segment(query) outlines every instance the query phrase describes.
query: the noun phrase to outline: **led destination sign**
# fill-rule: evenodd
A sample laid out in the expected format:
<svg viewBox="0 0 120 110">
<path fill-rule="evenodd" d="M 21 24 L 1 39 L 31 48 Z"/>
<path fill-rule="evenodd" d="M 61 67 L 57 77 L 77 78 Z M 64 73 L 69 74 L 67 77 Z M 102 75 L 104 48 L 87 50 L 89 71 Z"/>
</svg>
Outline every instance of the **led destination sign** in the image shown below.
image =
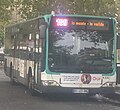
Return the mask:
<svg viewBox="0 0 120 110">
<path fill-rule="evenodd" d="M 110 29 L 110 25 L 112 24 L 110 20 L 106 19 L 91 18 L 86 18 L 76 17 L 78 18 L 70 17 L 53 17 L 52 22 L 53 27 L 58 28 L 66 28 L 81 29 L 96 30 L 102 30 L 100 31 L 104 30 L 105 30 L 105 31 Z"/>
<path fill-rule="evenodd" d="M 68 19 L 62 18 L 56 18 L 55 23 L 55 25 L 59 27 L 60 26 L 64 26 L 64 27 L 68 26 Z"/>
<path fill-rule="evenodd" d="M 98 21 L 94 21 L 86 22 L 82 21 L 76 22 L 72 21 L 71 23 L 72 25 L 81 26 L 90 26 L 103 27 L 105 26 L 105 23 L 101 21 L 102 22 Z"/>
<path fill-rule="evenodd" d="M 70 23 L 71 27 L 74 27 L 72 26 L 83 29 L 98 30 L 109 30 L 109 25 L 108 21 L 102 20 L 95 20 L 90 19 L 86 20 L 81 20 L 77 21 L 71 20 Z"/>
</svg>

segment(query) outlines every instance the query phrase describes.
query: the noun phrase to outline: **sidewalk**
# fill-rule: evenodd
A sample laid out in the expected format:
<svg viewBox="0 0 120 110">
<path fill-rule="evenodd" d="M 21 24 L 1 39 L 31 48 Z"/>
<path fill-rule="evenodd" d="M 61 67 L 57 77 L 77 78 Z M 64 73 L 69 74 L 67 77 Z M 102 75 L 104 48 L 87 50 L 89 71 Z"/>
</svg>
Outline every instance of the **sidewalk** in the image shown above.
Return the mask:
<svg viewBox="0 0 120 110">
<path fill-rule="evenodd" d="M 3 81 L 9 81 L 11 79 L 5 75 L 4 71 L 2 66 L 0 64 L 0 82 Z"/>
<path fill-rule="evenodd" d="M 4 68 L 4 64 L 0 64 L 0 69 L 3 69 Z"/>
</svg>

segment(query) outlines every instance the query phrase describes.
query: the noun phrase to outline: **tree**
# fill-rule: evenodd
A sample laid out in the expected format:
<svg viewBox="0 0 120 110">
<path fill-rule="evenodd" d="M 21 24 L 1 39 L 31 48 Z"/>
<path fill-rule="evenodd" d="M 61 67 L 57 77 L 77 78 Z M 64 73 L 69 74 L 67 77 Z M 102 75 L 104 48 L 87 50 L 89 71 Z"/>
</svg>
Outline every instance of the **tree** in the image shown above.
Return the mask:
<svg viewBox="0 0 120 110">
<path fill-rule="evenodd" d="M 13 0 L 0 0 L 0 26 L 2 23 L 3 25 L 5 21 L 6 23 L 9 19 L 10 21 L 11 12 L 10 8 L 12 4 Z"/>
<path fill-rule="evenodd" d="M 50 12 L 54 10 L 56 13 L 69 14 L 82 14 L 97 15 L 102 16 L 100 15 L 109 16 L 113 16 L 114 18 L 115 14 L 116 10 L 117 12 L 116 7 L 115 0 L 88 0 L 90 1 L 86 0 L 60 0 L 62 1 L 58 0 L 17 0 L 16 4 L 20 4 L 16 7 L 19 8 L 19 14 L 20 14 L 22 18 L 28 19 L 41 15 L 46 14 L 50 14 Z"/>
<path fill-rule="evenodd" d="M 12 0 L 0 0 L 0 45 L 1 47 L 4 43 L 4 29 L 6 25 L 7 25 L 9 20 L 10 20 L 11 16 L 11 13 L 10 8 L 12 4 Z"/>
</svg>

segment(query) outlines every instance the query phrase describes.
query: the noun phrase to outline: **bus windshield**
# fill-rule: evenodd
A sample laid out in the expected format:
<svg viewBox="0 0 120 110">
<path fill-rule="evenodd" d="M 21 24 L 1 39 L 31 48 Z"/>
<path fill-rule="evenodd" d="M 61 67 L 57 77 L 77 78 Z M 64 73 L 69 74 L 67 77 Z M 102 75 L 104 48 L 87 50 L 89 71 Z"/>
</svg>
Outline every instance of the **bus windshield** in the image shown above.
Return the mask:
<svg viewBox="0 0 120 110">
<path fill-rule="evenodd" d="M 112 71 L 113 55 L 113 33 L 111 32 L 98 30 L 92 29 L 86 29 L 82 28 L 78 29 L 68 28 L 55 28 L 51 27 L 49 30 L 49 39 L 48 58 L 48 64 L 49 70 L 53 72 L 72 73 L 91 73 L 95 74 L 104 73 L 104 74 L 111 73 Z"/>
</svg>

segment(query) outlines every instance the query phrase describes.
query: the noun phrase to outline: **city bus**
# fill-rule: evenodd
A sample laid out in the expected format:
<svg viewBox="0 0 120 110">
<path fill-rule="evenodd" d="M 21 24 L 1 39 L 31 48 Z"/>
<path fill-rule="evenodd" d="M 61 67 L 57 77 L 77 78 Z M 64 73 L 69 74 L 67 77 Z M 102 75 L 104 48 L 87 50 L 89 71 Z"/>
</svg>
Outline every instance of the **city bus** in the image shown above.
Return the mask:
<svg viewBox="0 0 120 110">
<path fill-rule="evenodd" d="M 42 93 L 61 93 L 84 94 L 111 94 L 115 92 L 116 80 L 116 46 L 116 20 L 111 17 L 94 16 L 82 15 L 59 15 L 52 14 L 48 15 L 41 16 L 36 18 L 11 25 L 6 27 L 5 42 L 5 49 L 4 68 L 5 74 L 10 77 L 12 85 L 17 82 L 27 86 L 33 95 L 36 91 Z"/>
</svg>

